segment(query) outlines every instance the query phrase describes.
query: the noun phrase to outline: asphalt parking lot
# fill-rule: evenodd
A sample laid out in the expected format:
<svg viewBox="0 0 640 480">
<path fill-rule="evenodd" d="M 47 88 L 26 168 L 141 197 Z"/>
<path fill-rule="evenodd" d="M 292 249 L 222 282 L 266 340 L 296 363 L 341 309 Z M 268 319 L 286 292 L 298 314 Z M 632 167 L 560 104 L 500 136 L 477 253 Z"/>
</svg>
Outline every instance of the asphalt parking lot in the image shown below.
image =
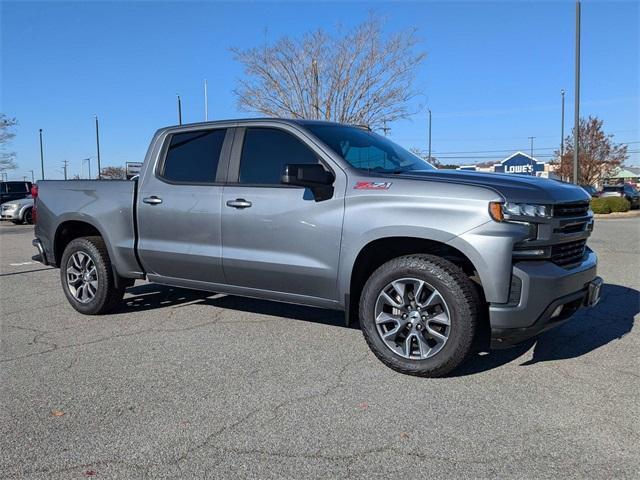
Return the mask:
<svg viewBox="0 0 640 480">
<path fill-rule="evenodd" d="M 334 312 L 138 283 L 128 290 L 125 306 L 112 316 L 83 317 L 69 306 L 60 288 L 58 271 L 31 261 L 33 227 L 0 223 L 1 353 L 0 478 L 281 478 L 458 478 L 481 477 L 554 478 L 640 478 L 640 217 L 598 221 L 590 245 L 600 256 L 600 274 L 606 281 L 601 304 L 525 347 L 476 356 L 452 377 L 438 380 L 407 377 L 387 369 L 369 351 L 358 329 L 343 327 L 343 316 Z"/>
</svg>

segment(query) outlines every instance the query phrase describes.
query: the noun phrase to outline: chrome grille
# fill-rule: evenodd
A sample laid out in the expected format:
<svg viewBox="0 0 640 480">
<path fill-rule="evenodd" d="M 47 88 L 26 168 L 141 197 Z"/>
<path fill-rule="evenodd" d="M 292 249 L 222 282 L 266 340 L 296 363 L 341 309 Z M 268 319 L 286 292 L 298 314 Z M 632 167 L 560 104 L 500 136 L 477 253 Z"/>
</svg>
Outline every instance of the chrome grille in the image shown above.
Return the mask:
<svg viewBox="0 0 640 480">
<path fill-rule="evenodd" d="M 551 261 L 557 265 L 565 267 L 575 264 L 580 263 L 584 256 L 586 244 L 586 239 L 577 241 L 554 245 L 552 246 L 551 253 Z"/>
</svg>

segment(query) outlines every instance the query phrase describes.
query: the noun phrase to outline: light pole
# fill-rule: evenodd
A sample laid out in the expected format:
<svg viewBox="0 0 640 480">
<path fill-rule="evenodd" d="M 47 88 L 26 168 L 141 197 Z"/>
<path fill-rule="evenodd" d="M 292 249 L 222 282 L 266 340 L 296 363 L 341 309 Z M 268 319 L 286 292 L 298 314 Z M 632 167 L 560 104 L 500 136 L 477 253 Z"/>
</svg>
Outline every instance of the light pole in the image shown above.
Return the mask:
<svg viewBox="0 0 640 480">
<path fill-rule="evenodd" d="M 40 152 L 41 162 L 41 170 L 42 180 L 46 179 L 45 178 L 44 167 L 43 144 L 42 129 L 39 129 Z"/>
<path fill-rule="evenodd" d="M 90 157 L 81 160 L 81 172 L 82 174 L 84 163 L 87 162 L 88 164 L 88 179 L 91 179 L 91 166 L 90 162 L 91 158 Z"/>
<path fill-rule="evenodd" d="M 561 88 L 561 135 L 560 156 L 560 160 L 562 163 L 562 159 L 564 154 L 564 130 L 565 102 L 565 90 Z"/>
<path fill-rule="evenodd" d="M 32 183 L 35 183 L 34 172 L 34 170 L 29 170 L 29 171 L 31 174 Z"/>
<path fill-rule="evenodd" d="M 95 115 L 95 123 L 96 137 L 97 155 L 98 175 L 98 179 L 101 179 L 101 161 L 100 152 L 99 131 L 99 126 L 98 117 L 99 116 Z"/>
<path fill-rule="evenodd" d="M 533 142 L 536 137 L 534 136 L 529 136 L 530 144 L 530 155 L 532 159 L 533 157 Z"/>
<path fill-rule="evenodd" d="M 576 20 L 575 71 L 575 97 L 574 120 L 574 147 L 573 170 L 573 183 L 577 185 L 579 182 L 579 110 L 580 83 L 580 38 L 581 6 L 580 1 L 576 1 Z"/>
<path fill-rule="evenodd" d="M 177 94 L 177 101 L 178 115 L 179 125 L 182 125 L 182 115 L 181 100 L 180 95 Z"/>
<path fill-rule="evenodd" d="M 204 98 L 205 118 L 205 122 L 208 121 L 208 88 L 207 81 L 205 78 L 204 83 Z"/>
<path fill-rule="evenodd" d="M 431 151 L 432 140 L 431 142 L 432 136 L 432 113 L 430 109 L 428 109 L 429 122 L 428 131 L 428 161 L 431 162 L 432 150 Z"/>
</svg>

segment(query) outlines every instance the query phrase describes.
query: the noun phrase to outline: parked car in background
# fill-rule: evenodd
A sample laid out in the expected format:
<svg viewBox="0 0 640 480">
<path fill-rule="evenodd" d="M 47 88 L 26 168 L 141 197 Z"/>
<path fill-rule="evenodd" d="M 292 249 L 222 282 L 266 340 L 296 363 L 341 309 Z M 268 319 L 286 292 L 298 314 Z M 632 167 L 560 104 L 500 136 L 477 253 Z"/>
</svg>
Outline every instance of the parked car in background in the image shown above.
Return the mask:
<svg viewBox="0 0 640 480">
<path fill-rule="evenodd" d="M 0 182 L 0 204 L 10 201 L 24 198 L 30 195 L 32 183 L 25 181 L 8 181 L 4 182 Z"/>
<path fill-rule="evenodd" d="M 595 198 L 600 196 L 600 194 L 599 190 L 595 187 L 591 185 L 581 185 L 581 189 L 582 187 L 590 196 Z"/>
<path fill-rule="evenodd" d="M 33 224 L 33 208 L 34 202 L 33 197 L 29 196 L 28 197 L 3 203 L 0 207 L 0 220 L 9 220 L 16 224 L 21 224 L 25 223 L 29 224 Z"/>
<path fill-rule="evenodd" d="M 635 209 L 640 208 L 640 192 L 635 188 L 631 185 L 627 184 L 622 184 L 618 185 L 605 185 L 600 195 L 602 197 L 621 197 L 627 199 L 630 203 L 631 209 Z"/>
</svg>

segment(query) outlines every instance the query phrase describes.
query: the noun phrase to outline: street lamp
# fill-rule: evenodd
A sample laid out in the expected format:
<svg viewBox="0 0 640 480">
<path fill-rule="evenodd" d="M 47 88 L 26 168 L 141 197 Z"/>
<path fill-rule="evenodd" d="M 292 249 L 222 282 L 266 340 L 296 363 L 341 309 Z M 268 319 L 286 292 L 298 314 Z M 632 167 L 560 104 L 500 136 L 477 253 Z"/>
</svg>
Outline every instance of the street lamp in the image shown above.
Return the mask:
<svg viewBox="0 0 640 480">
<path fill-rule="evenodd" d="M 91 162 L 91 157 L 89 157 L 81 160 L 81 177 L 82 175 L 85 161 L 86 162 L 88 163 L 88 179 L 91 179 L 91 167 L 90 160 Z"/>
<path fill-rule="evenodd" d="M 536 137 L 534 136 L 529 136 L 530 144 L 530 155 L 532 159 L 533 157 L 533 142 Z"/>
<path fill-rule="evenodd" d="M 34 170 L 29 170 L 29 171 L 31 174 L 32 183 L 35 183 L 34 174 Z"/>
<path fill-rule="evenodd" d="M 40 150 L 41 166 L 41 170 L 42 180 L 46 179 L 45 178 L 44 167 L 43 145 L 42 129 L 39 129 L 39 134 Z"/>
<path fill-rule="evenodd" d="M 95 123 L 96 139 L 97 153 L 98 175 L 98 179 L 102 178 L 101 177 L 101 167 L 100 152 L 99 133 L 99 129 L 98 116 L 94 114 L 95 118 Z"/>
<path fill-rule="evenodd" d="M 565 102 L 565 90 L 561 88 L 561 135 L 560 156 L 560 160 L 562 163 L 562 159 L 564 154 L 564 130 Z"/>
<path fill-rule="evenodd" d="M 573 170 L 573 183 L 577 185 L 579 182 L 579 128 L 579 113 L 580 81 L 580 38 L 581 6 L 580 1 L 576 1 L 576 17 L 575 60 L 575 92 L 574 125 L 574 147 Z"/>
<path fill-rule="evenodd" d="M 428 161 L 431 162 L 432 151 L 431 150 L 432 127 L 432 113 L 430 109 L 428 109 L 429 120 L 428 141 Z"/>
<path fill-rule="evenodd" d="M 177 94 L 177 103 L 178 115 L 179 125 L 182 125 L 182 115 L 181 98 L 179 94 Z"/>
</svg>

